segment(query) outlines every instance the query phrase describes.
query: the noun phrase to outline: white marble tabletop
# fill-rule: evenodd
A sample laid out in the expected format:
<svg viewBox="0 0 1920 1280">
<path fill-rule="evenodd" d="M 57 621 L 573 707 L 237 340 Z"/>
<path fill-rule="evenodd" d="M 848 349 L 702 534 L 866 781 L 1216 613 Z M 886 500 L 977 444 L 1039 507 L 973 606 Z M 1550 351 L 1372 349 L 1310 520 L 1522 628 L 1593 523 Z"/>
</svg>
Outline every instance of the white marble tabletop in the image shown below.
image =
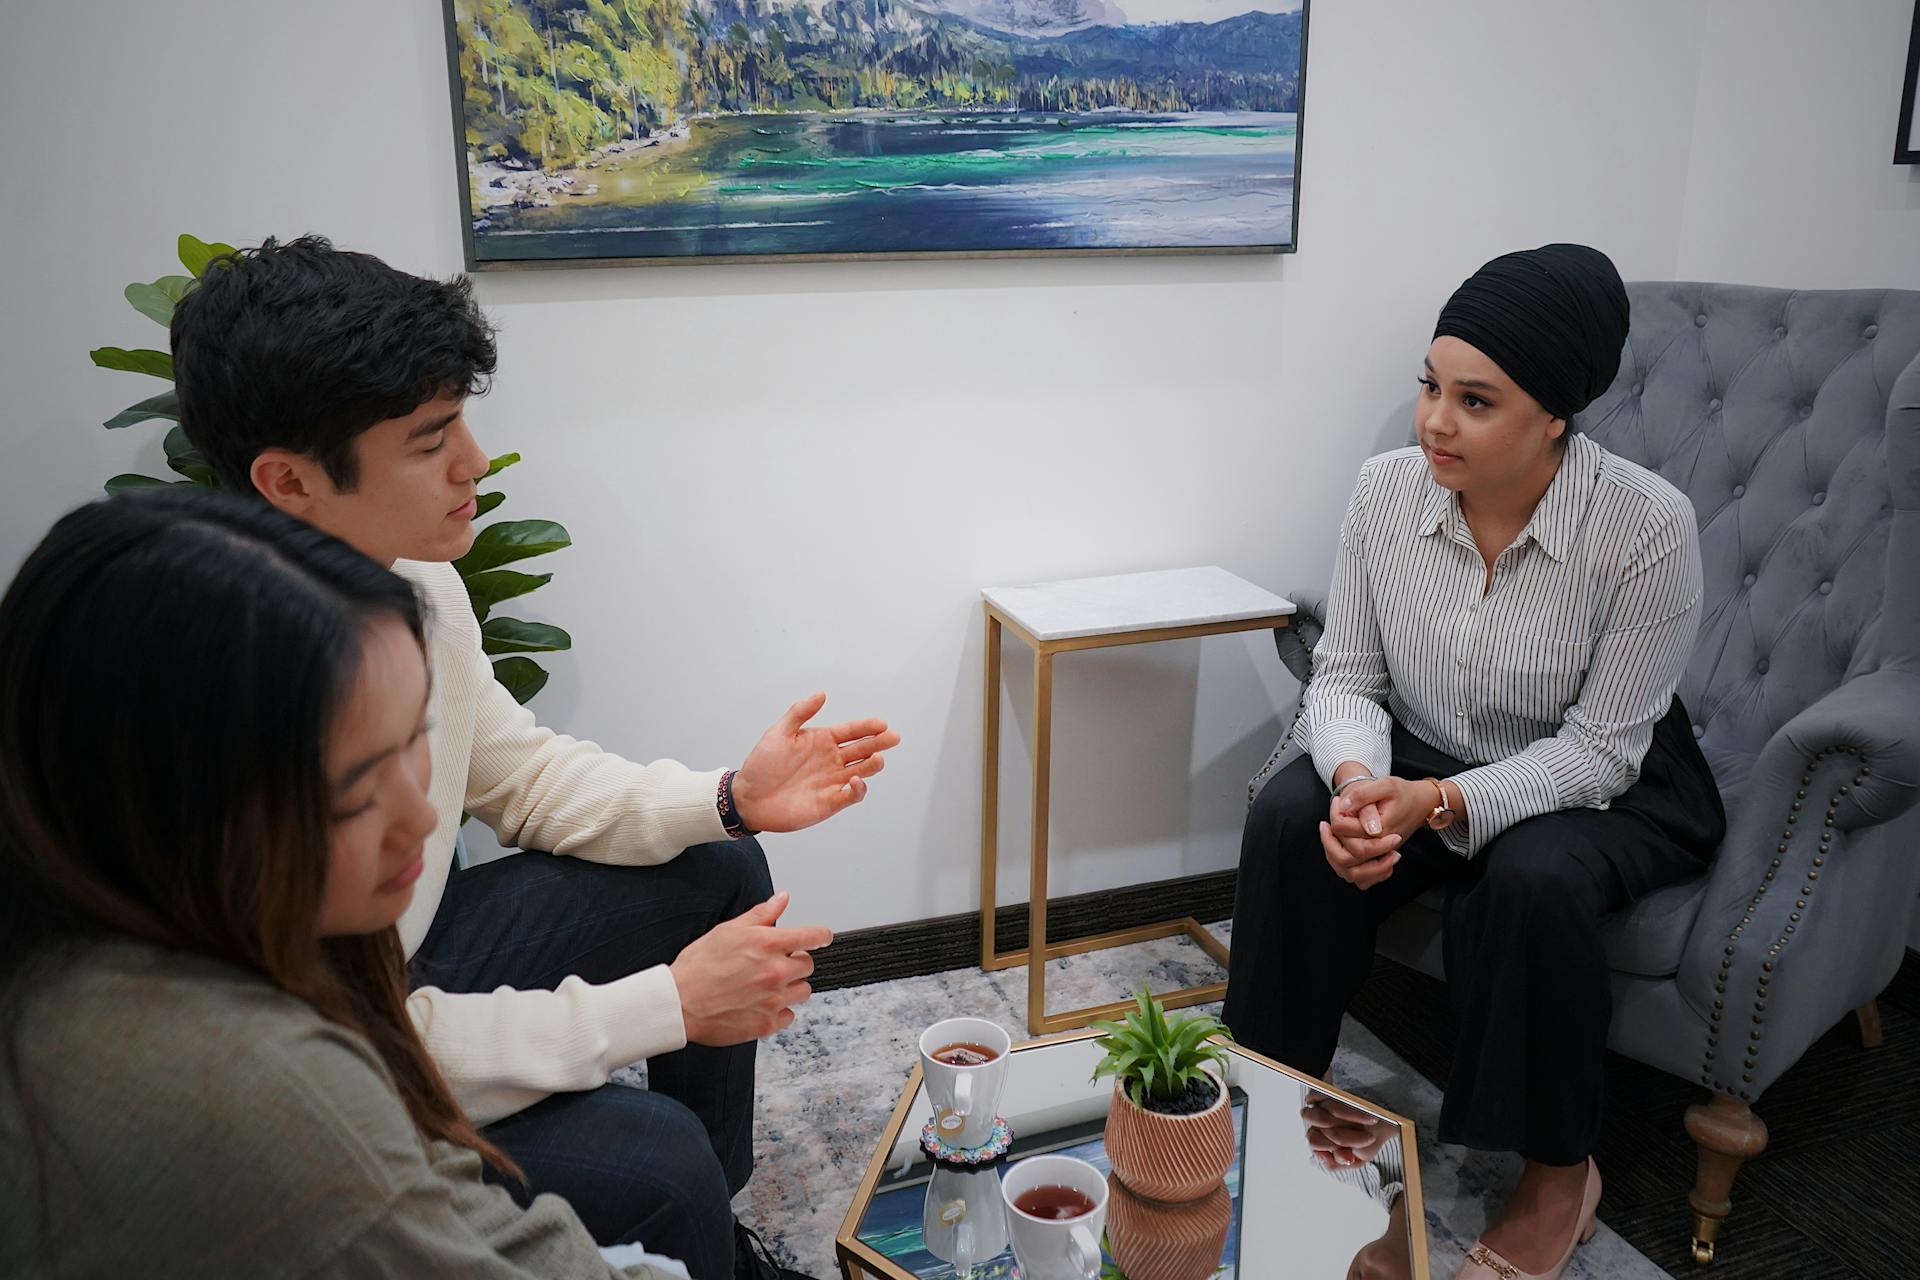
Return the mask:
<svg viewBox="0 0 1920 1280">
<path fill-rule="evenodd" d="M 1059 640 L 1247 619 L 1294 613 L 1294 603 L 1213 565 L 1017 586 L 984 588 L 982 596 L 1037 640 Z"/>
</svg>

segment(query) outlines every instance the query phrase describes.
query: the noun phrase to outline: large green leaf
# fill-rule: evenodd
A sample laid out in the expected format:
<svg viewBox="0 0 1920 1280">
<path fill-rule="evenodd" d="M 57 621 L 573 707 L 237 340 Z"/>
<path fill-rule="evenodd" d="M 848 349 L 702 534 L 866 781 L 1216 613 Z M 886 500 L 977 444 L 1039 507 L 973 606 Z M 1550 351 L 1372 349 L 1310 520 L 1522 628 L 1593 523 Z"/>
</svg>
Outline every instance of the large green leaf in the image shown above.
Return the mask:
<svg viewBox="0 0 1920 1280">
<path fill-rule="evenodd" d="M 566 631 L 556 626 L 507 617 L 494 617 L 482 624 L 483 650 L 490 655 L 559 651 L 571 649 L 571 637 Z"/>
<path fill-rule="evenodd" d="M 208 464 L 178 424 L 167 431 L 163 444 L 169 467 L 178 474 L 193 482 L 210 488 L 217 487 L 217 482 Z"/>
<path fill-rule="evenodd" d="M 470 552 L 453 563 L 463 577 L 513 562 L 550 553 L 571 545 L 571 539 L 564 527 L 551 520 L 521 520 L 493 524 L 480 531 Z"/>
<path fill-rule="evenodd" d="M 477 494 L 475 519 L 483 517 L 499 506 L 506 496 L 501 492 Z"/>
<path fill-rule="evenodd" d="M 180 275 L 169 275 L 148 284 L 138 283 L 128 285 L 124 292 L 129 303 L 142 314 L 164 326 L 169 325 L 174 307 L 194 282 L 192 277 Z"/>
<path fill-rule="evenodd" d="M 178 241 L 178 255 L 181 263 L 191 275 L 197 278 L 203 273 L 208 263 L 214 258 L 237 252 L 233 246 L 219 242 L 208 243 L 188 234 L 182 234 Z"/>
<path fill-rule="evenodd" d="M 501 471 L 521 461 L 521 455 L 516 452 L 513 452 L 491 459 L 489 468 L 484 474 L 482 479 L 490 478 Z"/>
<path fill-rule="evenodd" d="M 509 570 L 493 570 L 471 575 L 464 580 L 477 619 L 485 623 L 492 607 L 504 600 L 521 596 L 539 588 L 551 580 L 552 574 L 530 575 Z"/>
<path fill-rule="evenodd" d="M 549 673 L 532 659 L 520 655 L 498 659 L 493 665 L 495 677 L 522 706 L 543 688 L 549 678 Z"/>
<path fill-rule="evenodd" d="M 120 412 L 102 425 L 108 429 L 119 429 L 156 418 L 178 421 L 180 413 L 177 392 L 173 388 L 142 401 Z"/>
<path fill-rule="evenodd" d="M 171 485 L 189 483 L 185 481 L 171 481 L 138 474 L 121 474 L 113 477 L 107 481 L 104 487 L 107 494 L 113 495 L 132 490 L 159 487 L 170 487 Z"/>
<path fill-rule="evenodd" d="M 141 373 L 169 380 L 173 377 L 171 357 L 165 352 L 148 349 L 129 350 L 116 347 L 101 347 L 90 352 L 93 363 L 102 368 Z"/>
</svg>

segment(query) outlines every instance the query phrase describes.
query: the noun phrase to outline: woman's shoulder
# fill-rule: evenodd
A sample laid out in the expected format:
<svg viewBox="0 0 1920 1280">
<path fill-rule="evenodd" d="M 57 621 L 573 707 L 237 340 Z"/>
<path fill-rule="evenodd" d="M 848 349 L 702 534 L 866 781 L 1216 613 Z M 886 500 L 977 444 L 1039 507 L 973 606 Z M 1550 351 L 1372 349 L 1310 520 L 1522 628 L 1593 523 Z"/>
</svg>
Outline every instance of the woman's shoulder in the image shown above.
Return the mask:
<svg viewBox="0 0 1920 1280">
<path fill-rule="evenodd" d="M 5 1031 L 18 1050 L 18 1074 L 0 1094 L 0 1130 L 42 1134 L 58 1161 L 36 1162 L 24 1144 L 10 1144 L 3 1181 L 38 1186 L 60 1245 L 104 1258 L 137 1235 L 163 1255 L 170 1240 L 190 1254 L 223 1232 L 240 1231 L 263 1250 L 322 1255 L 367 1226 L 424 1165 L 424 1147 L 383 1065 L 368 1042 L 262 978 L 207 959 L 131 942 L 96 943 L 32 966 Z M 113 1229 L 91 1239 L 83 1229 L 93 1188 L 112 1186 L 123 1210 Z M 281 1219 L 290 1204 L 303 1206 L 303 1221 Z"/>
<path fill-rule="evenodd" d="M 1644 528 L 1663 528 L 1683 521 L 1690 525 L 1694 522 L 1695 512 L 1690 499 L 1674 485 L 1654 470 L 1610 451 L 1597 443 L 1589 441 L 1596 457 L 1596 470 L 1600 484 L 1612 494 L 1614 500 L 1641 511 Z"/>
</svg>

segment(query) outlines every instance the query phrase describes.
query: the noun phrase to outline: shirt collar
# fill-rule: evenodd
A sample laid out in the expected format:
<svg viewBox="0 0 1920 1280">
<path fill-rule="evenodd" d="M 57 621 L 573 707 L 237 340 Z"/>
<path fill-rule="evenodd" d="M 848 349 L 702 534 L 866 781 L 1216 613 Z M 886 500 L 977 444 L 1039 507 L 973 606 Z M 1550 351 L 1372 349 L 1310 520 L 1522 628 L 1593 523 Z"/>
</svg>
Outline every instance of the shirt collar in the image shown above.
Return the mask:
<svg viewBox="0 0 1920 1280">
<path fill-rule="evenodd" d="M 1583 433 L 1571 433 L 1558 472 L 1539 502 L 1521 536 L 1529 537 L 1556 561 L 1564 563 L 1572 552 L 1604 455 L 1603 450 Z"/>
<path fill-rule="evenodd" d="M 1555 476 L 1520 535 L 1520 542 L 1529 538 L 1553 559 L 1564 564 L 1574 547 L 1580 523 L 1605 453 L 1582 432 L 1569 435 L 1567 447 Z M 1445 528 L 1451 529 L 1459 517 L 1458 494 L 1429 478 L 1428 489 L 1416 529 L 1419 536 L 1429 536 Z"/>
</svg>

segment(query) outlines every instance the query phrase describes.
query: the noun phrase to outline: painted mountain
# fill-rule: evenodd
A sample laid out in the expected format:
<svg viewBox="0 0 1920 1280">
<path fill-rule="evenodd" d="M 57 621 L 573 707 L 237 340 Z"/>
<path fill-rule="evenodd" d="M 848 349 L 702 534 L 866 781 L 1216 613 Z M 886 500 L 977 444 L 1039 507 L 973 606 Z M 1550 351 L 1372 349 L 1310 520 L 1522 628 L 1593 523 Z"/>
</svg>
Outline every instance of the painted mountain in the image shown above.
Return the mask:
<svg viewBox="0 0 1920 1280">
<path fill-rule="evenodd" d="M 520 260 L 1097 248 L 1290 247 L 1305 13 L 1250 11 L 1212 21 L 1129 23 L 1119 0 L 450 0 L 474 264 Z M 1176 13 L 1185 0 L 1151 0 Z"/>
</svg>

